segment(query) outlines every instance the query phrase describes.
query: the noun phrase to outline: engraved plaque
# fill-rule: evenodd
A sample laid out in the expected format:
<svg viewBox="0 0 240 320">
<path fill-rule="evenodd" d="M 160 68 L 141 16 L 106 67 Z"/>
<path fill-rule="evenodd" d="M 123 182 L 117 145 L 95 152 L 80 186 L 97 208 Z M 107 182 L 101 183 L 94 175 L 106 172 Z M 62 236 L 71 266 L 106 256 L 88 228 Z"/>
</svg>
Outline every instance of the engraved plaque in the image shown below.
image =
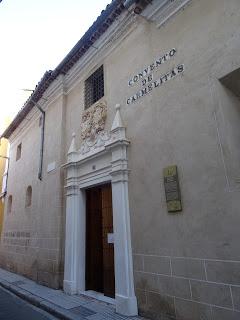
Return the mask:
<svg viewBox="0 0 240 320">
<path fill-rule="evenodd" d="M 171 166 L 164 168 L 163 172 L 164 176 L 164 183 L 166 199 L 168 212 L 177 212 L 182 211 L 181 197 L 179 183 L 178 177 L 177 166 L 173 165 L 175 166 Z"/>
</svg>

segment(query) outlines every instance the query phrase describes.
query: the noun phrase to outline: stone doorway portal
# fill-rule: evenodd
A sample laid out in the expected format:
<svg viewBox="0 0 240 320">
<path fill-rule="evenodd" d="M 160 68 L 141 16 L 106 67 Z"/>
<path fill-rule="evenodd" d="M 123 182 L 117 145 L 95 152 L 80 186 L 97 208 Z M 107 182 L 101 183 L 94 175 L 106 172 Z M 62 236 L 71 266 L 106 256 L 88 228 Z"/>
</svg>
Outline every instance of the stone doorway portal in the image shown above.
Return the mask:
<svg viewBox="0 0 240 320">
<path fill-rule="evenodd" d="M 67 156 L 67 163 L 62 167 L 66 168 L 66 224 L 64 278 L 63 286 L 64 290 L 67 294 L 86 294 L 86 255 L 87 211 L 86 190 L 107 184 L 111 185 L 112 205 L 112 212 L 114 232 L 114 238 L 110 234 L 109 241 L 114 241 L 114 263 L 110 264 L 111 268 L 114 264 L 115 286 L 115 298 L 116 312 L 129 316 L 135 316 L 138 312 L 133 278 L 132 254 L 129 204 L 128 195 L 128 179 L 129 173 L 127 151 L 130 142 L 126 137 L 126 131 L 121 118 L 120 109 L 120 105 L 116 105 L 116 112 L 111 129 L 110 131 L 101 132 L 96 136 L 94 141 L 83 141 L 79 150 L 76 149 L 75 133 L 73 137 Z M 112 289 L 105 293 L 110 295 Z M 111 229 L 104 232 L 110 233 Z M 108 279 L 109 282 L 113 281 Z"/>
</svg>

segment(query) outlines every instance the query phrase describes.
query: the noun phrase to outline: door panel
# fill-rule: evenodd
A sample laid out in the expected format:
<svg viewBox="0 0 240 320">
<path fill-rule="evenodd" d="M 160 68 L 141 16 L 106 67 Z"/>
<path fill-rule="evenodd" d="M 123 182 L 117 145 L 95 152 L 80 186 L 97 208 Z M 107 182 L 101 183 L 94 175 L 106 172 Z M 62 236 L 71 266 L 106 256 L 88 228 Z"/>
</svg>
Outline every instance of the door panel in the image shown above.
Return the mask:
<svg viewBox="0 0 240 320">
<path fill-rule="evenodd" d="M 102 251 L 103 253 L 102 236 L 102 224 L 101 201 L 101 188 L 93 188 L 86 191 L 86 290 L 93 290 L 99 292 L 103 292 L 103 258 Z"/>
<path fill-rule="evenodd" d="M 111 184 L 97 187 L 86 190 L 86 290 L 92 290 L 103 293 L 107 296 L 114 297 L 115 295 L 114 257 L 114 243 L 108 243 L 108 234 L 113 232 L 112 200 Z"/>
<path fill-rule="evenodd" d="M 107 185 L 102 187 L 102 217 L 103 239 L 103 275 L 104 295 L 112 297 L 116 296 L 115 295 L 115 286 L 114 265 L 114 243 L 108 243 L 108 234 L 113 232 L 113 227 L 112 204 L 112 198 L 111 185 Z"/>
</svg>

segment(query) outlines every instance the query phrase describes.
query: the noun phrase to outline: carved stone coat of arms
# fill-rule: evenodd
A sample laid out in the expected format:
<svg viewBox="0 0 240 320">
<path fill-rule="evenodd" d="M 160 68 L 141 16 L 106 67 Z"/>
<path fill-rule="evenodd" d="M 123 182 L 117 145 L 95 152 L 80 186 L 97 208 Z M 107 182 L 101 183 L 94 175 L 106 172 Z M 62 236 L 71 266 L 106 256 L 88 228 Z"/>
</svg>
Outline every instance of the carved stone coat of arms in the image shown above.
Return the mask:
<svg viewBox="0 0 240 320">
<path fill-rule="evenodd" d="M 91 108 L 87 110 L 85 110 L 82 116 L 81 131 L 81 136 L 83 140 L 89 139 L 94 140 L 98 134 L 100 132 L 104 130 L 105 123 L 107 115 L 107 108 L 106 103 L 102 102 L 99 102 Z"/>
</svg>

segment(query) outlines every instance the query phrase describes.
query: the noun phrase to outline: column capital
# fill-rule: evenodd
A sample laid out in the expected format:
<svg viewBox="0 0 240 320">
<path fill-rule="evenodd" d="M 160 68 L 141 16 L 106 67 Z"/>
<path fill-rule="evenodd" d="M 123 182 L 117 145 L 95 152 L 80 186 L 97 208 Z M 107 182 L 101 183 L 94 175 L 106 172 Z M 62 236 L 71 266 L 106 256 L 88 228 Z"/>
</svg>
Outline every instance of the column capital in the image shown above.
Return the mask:
<svg viewBox="0 0 240 320">
<path fill-rule="evenodd" d="M 74 196 L 75 194 L 75 196 L 79 195 L 79 186 L 76 184 L 70 184 L 66 186 L 65 187 L 66 191 L 66 195 L 67 197 L 70 196 Z"/>
</svg>

